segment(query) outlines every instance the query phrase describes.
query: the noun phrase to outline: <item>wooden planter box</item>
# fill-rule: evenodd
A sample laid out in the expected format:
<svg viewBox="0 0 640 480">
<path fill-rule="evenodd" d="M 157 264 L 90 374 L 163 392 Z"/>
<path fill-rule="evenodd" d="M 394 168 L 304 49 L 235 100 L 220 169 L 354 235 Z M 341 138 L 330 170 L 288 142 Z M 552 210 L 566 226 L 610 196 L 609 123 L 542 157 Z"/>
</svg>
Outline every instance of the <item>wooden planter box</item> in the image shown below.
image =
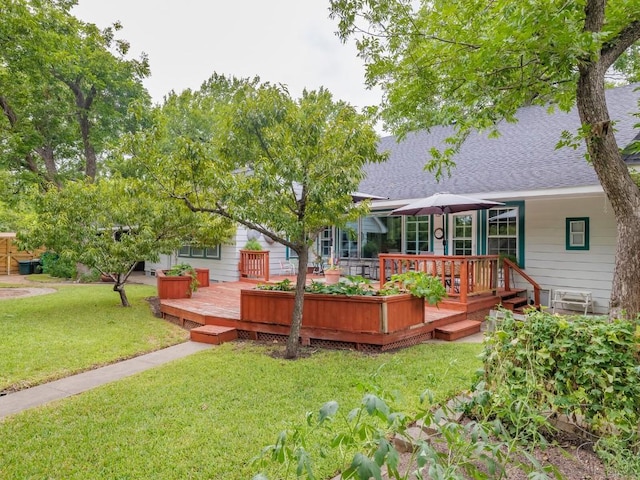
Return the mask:
<svg viewBox="0 0 640 480">
<path fill-rule="evenodd" d="M 209 273 L 209 269 L 201 268 L 195 268 L 196 273 L 197 275 L 197 279 L 199 284 L 198 287 L 209 287 L 210 285 Z"/>
<path fill-rule="evenodd" d="M 191 298 L 190 284 L 192 279 L 191 276 L 166 276 L 163 270 L 156 270 L 156 275 L 158 294 L 159 299 L 170 299 Z"/>
<path fill-rule="evenodd" d="M 391 333 L 407 329 L 413 326 L 423 324 L 425 317 L 424 300 L 407 294 L 377 297 L 312 294 L 305 294 L 302 328 L 318 328 L 339 331 L 361 333 Z M 241 290 L 240 316 L 242 321 L 290 326 L 295 294 L 291 292 L 256 290 Z"/>
</svg>

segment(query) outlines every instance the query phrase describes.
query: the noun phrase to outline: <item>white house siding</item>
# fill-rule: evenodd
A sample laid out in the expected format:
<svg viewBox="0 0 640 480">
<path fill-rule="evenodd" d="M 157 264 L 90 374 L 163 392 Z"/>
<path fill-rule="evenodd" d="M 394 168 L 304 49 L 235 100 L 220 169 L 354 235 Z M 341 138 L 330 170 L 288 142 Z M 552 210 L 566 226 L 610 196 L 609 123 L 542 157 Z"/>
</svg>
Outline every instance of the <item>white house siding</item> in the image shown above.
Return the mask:
<svg viewBox="0 0 640 480">
<path fill-rule="evenodd" d="M 145 261 L 145 273 L 148 275 L 153 275 L 156 270 L 163 270 L 169 268 L 177 263 L 175 255 L 160 255 L 160 258 L 158 262 Z"/>
<path fill-rule="evenodd" d="M 525 270 L 542 288 L 554 290 L 559 288 L 592 291 L 596 312 L 607 313 L 611 288 L 615 255 L 616 235 L 616 225 L 611 208 L 602 193 L 595 196 L 527 199 L 525 206 Z M 566 250 L 565 224 L 568 217 L 589 217 L 589 250 Z"/>
</svg>

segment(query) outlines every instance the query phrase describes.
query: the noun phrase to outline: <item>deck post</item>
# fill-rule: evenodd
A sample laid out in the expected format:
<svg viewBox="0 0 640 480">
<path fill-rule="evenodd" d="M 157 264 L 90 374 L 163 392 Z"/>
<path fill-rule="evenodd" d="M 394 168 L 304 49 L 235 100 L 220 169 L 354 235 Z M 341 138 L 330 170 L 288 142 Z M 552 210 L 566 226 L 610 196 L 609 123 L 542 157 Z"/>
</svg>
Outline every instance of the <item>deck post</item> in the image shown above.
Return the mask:
<svg viewBox="0 0 640 480">
<path fill-rule="evenodd" d="M 469 283 L 469 278 L 468 261 L 466 258 L 461 261 L 460 276 L 459 282 L 460 280 L 460 303 L 467 303 L 467 298 Z"/>
</svg>

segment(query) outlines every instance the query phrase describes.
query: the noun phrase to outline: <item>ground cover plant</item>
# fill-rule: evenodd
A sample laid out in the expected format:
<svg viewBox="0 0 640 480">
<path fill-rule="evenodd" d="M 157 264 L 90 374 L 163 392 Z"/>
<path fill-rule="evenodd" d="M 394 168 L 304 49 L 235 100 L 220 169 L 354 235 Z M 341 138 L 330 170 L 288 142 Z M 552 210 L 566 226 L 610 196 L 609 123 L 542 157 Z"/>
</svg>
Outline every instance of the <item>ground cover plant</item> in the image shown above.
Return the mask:
<svg viewBox="0 0 640 480">
<path fill-rule="evenodd" d="M 0 391 L 11 391 L 31 386 L 181 342 L 187 339 L 186 331 L 153 316 L 147 303 L 144 299 L 155 294 L 155 290 L 152 286 L 131 285 L 132 308 L 126 309 L 113 302 L 113 293 L 109 284 L 94 285 L 56 286 L 57 293 L 25 298 L 1 300 L 0 305 L 0 343 L 2 350 L 0 357 Z"/>
<path fill-rule="evenodd" d="M 228 480 L 252 478 L 256 467 L 251 460 L 285 428 L 304 421 L 304 411 L 316 410 L 326 399 L 333 399 L 348 409 L 358 405 L 371 375 L 390 392 L 396 392 L 395 406 L 412 411 L 418 408 L 418 394 L 430 385 L 440 401 L 469 386 L 472 374 L 480 365 L 478 358 L 481 346 L 477 344 L 424 344 L 392 353 L 368 355 L 352 351 L 306 351 L 296 362 L 282 359 L 283 348 L 238 342 L 226 344 L 63 401 L 4 419 L 0 424 L 0 477 L 5 478 L 38 478 L 91 479 L 110 478 L 208 479 L 217 478 Z M 319 478 L 329 478 L 336 470 L 335 458 L 320 458 L 317 467 Z"/>
<path fill-rule="evenodd" d="M 483 353 L 484 375 L 479 387 L 487 393 L 476 406 L 481 416 L 500 419 L 513 434 L 529 440 L 544 441 L 544 437 L 554 432 L 560 418 L 562 422 L 581 434 L 587 443 L 591 443 L 598 454 L 622 473 L 640 475 L 640 349 L 640 333 L 635 322 L 588 316 L 564 317 L 542 312 L 531 312 L 526 321 L 515 320 L 508 312 L 504 320 L 498 322 L 496 330 L 487 336 Z"/>
<path fill-rule="evenodd" d="M 485 337 L 482 357 L 484 364 L 474 388 L 442 404 L 426 389 L 421 396 L 424 406 L 415 413 L 396 409 L 387 392 L 375 383 L 370 385 L 359 406 L 352 410 L 336 401 L 328 401 L 306 415 L 306 420 L 281 432 L 266 445 L 256 463 L 258 473 L 253 480 L 303 478 L 307 480 L 318 478 L 314 463 L 316 459 L 308 447 L 319 430 L 327 435 L 322 451 L 323 455 L 341 458 L 341 478 L 358 480 L 381 479 L 383 471 L 396 480 L 414 479 L 445 480 L 535 479 L 640 478 L 639 449 L 640 375 L 637 325 L 627 321 L 609 321 L 604 317 L 566 317 L 533 311 L 525 321 L 515 319 L 506 311 L 504 320 L 492 322 L 494 327 Z M 278 468 L 275 474 L 266 473 L 267 467 Z M 599 461 L 593 451 L 605 462 Z"/>
<path fill-rule="evenodd" d="M 434 305 L 447 296 L 446 290 L 439 278 L 422 272 L 409 271 L 401 274 L 392 275 L 390 281 L 386 283 L 382 289 L 378 289 L 371 280 L 358 275 L 347 275 L 345 280 L 332 285 L 324 282 L 313 281 L 304 288 L 305 293 L 356 296 L 383 296 L 409 293 L 414 296 L 425 299 L 428 303 Z M 281 291 L 295 291 L 295 284 L 288 279 L 272 284 L 260 284 L 257 288 L 262 290 Z"/>
</svg>

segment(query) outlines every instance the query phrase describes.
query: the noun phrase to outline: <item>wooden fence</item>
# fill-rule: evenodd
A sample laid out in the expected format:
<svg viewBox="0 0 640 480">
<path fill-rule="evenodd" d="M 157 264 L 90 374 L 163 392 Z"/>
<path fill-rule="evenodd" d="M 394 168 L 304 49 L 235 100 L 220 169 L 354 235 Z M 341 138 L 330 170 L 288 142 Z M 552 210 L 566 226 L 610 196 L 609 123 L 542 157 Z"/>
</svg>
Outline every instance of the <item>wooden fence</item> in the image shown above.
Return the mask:
<svg viewBox="0 0 640 480">
<path fill-rule="evenodd" d="M 30 261 L 39 257 L 43 250 L 39 250 L 32 252 L 19 250 L 19 249 L 16 243 L 16 234 L 10 232 L 8 233 L 0 233 L 0 275 L 10 275 L 19 273 L 19 261 Z"/>
</svg>

